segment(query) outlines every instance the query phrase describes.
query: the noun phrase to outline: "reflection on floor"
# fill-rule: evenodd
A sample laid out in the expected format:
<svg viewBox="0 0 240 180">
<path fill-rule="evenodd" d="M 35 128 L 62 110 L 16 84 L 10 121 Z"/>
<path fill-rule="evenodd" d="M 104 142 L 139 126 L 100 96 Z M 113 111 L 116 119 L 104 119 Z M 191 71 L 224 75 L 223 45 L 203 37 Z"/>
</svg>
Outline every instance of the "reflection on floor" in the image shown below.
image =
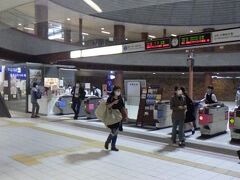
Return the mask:
<svg viewBox="0 0 240 180">
<path fill-rule="evenodd" d="M 152 141 L 120 135 L 118 142 L 119 152 L 112 152 L 103 150 L 103 145 L 108 133 L 99 131 L 82 128 L 78 126 L 73 126 L 68 123 L 52 121 L 46 121 L 46 119 L 14 118 L 12 119 L 0 118 L 0 179 L 3 180 L 36 180 L 73 180 L 77 179 L 82 180 L 112 180 L 110 179 L 123 180 L 129 179 L 138 180 L 179 180 L 193 179 L 200 180 L 204 179 L 219 180 L 232 180 L 240 178 L 240 170 L 237 157 L 197 149 L 172 147 L 165 143 Z"/>
</svg>

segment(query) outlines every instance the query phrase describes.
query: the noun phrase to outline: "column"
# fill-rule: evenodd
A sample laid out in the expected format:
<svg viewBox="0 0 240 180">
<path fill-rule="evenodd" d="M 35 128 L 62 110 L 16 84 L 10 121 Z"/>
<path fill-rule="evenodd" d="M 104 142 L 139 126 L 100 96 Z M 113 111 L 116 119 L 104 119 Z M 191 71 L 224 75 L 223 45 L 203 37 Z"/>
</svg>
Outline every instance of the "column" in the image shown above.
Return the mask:
<svg viewBox="0 0 240 180">
<path fill-rule="evenodd" d="M 166 37 L 167 35 L 167 31 L 164 27 L 163 32 L 163 37 Z"/>
<path fill-rule="evenodd" d="M 71 43 L 71 25 L 69 21 L 66 21 L 64 24 L 64 32 L 63 30 L 64 34 L 64 42 L 69 43 Z"/>
<path fill-rule="evenodd" d="M 39 37 L 43 38 L 48 39 L 48 0 L 35 0 L 35 17 L 36 21 L 35 28 L 35 34 Z"/>
<path fill-rule="evenodd" d="M 213 82 L 212 79 L 212 73 L 205 73 L 204 76 L 204 86 L 206 90 L 208 86 L 213 84 L 211 83 Z"/>
<path fill-rule="evenodd" d="M 124 83 L 123 72 L 121 71 L 118 71 L 116 72 L 115 73 L 114 85 L 116 86 L 120 86 L 122 90 L 123 93 L 124 91 Z"/>
<path fill-rule="evenodd" d="M 143 41 L 147 41 L 148 39 L 148 32 L 142 32 L 141 35 L 141 40 Z"/>
<path fill-rule="evenodd" d="M 83 28 L 82 23 L 83 23 L 81 17 L 79 20 L 79 43 L 81 46 L 83 42 L 82 31 L 82 26 Z"/>
<path fill-rule="evenodd" d="M 114 40 L 115 44 L 120 44 L 124 43 L 125 39 L 125 26 L 123 25 L 114 25 Z"/>
</svg>

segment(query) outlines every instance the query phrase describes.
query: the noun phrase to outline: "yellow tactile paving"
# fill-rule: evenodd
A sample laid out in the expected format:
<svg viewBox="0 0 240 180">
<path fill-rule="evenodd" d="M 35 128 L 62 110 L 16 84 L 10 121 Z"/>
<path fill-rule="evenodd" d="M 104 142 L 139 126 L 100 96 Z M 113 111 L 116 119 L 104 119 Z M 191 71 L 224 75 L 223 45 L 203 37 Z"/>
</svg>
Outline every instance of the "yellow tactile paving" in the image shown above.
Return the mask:
<svg viewBox="0 0 240 180">
<path fill-rule="evenodd" d="M 140 155 L 159 159 L 165 161 L 188 166 L 221 174 L 230 176 L 240 178 L 240 172 L 230 170 L 199 163 L 166 156 L 161 154 L 141 150 L 124 146 L 119 146 L 120 150 L 128 152 L 133 153 Z M 71 149 L 71 148 L 67 149 L 48 152 L 38 155 L 32 156 L 22 155 L 18 155 L 11 157 L 14 159 L 26 165 L 32 165 L 40 163 L 40 160 L 46 158 L 62 155 L 76 151 L 79 151 L 85 149 L 82 147 L 76 147 Z M 75 139 L 85 142 L 85 147 L 86 149 L 90 149 L 91 147 L 103 149 L 103 143 L 100 141 L 78 136 L 56 131 L 43 128 L 28 124 L 24 123 L 18 123 L 18 125 L 31 128 L 48 133 Z"/>
</svg>

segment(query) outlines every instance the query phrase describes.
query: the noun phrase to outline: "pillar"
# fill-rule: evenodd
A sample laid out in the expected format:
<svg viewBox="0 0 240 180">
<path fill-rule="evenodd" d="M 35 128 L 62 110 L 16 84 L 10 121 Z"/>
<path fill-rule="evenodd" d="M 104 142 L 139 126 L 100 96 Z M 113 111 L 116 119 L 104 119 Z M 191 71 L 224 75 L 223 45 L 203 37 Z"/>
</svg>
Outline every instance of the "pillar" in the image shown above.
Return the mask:
<svg viewBox="0 0 240 180">
<path fill-rule="evenodd" d="M 120 44 L 124 43 L 125 39 L 125 26 L 123 25 L 114 25 L 114 40 L 115 44 Z"/>
<path fill-rule="evenodd" d="M 116 72 L 115 73 L 114 85 L 116 86 L 120 86 L 122 90 L 123 93 L 124 91 L 124 83 L 123 72 L 121 71 L 118 71 Z"/>
<path fill-rule="evenodd" d="M 35 28 L 35 34 L 39 37 L 43 38 L 48 39 L 48 0 L 35 0 L 35 17 L 36 21 Z"/>
<path fill-rule="evenodd" d="M 81 46 L 83 42 L 82 31 L 82 26 L 83 28 L 82 23 L 83 23 L 81 18 L 79 18 L 79 43 Z"/>
<path fill-rule="evenodd" d="M 70 43 L 71 41 L 71 25 L 69 21 L 66 21 L 64 24 L 64 32 L 63 30 L 64 34 L 64 42 Z"/>
<path fill-rule="evenodd" d="M 164 27 L 163 32 L 163 37 L 166 37 L 167 35 L 167 31 Z"/>
<path fill-rule="evenodd" d="M 141 40 L 143 41 L 147 41 L 148 39 L 148 32 L 142 32 L 141 35 Z"/>
<path fill-rule="evenodd" d="M 208 86 L 211 85 L 212 85 L 213 81 L 212 80 L 212 73 L 205 73 L 204 76 L 204 86 L 206 90 Z"/>
</svg>

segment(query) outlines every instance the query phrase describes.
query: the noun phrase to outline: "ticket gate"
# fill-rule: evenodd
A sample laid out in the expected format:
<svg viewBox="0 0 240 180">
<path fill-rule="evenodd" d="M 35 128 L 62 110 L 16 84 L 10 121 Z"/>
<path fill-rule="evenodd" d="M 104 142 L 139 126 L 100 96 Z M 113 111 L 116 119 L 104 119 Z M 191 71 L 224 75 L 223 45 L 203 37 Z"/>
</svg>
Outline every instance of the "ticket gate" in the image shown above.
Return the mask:
<svg viewBox="0 0 240 180">
<path fill-rule="evenodd" d="M 231 134 L 231 139 L 234 140 L 239 140 L 240 138 L 240 110 L 239 108 L 235 108 L 237 109 L 234 109 L 234 111 L 229 113 L 229 126 Z"/>
<path fill-rule="evenodd" d="M 229 108 L 223 104 L 219 104 L 219 105 L 205 107 L 200 109 L 199 112 L 199 123 L 200 127 L 201 135 L 215 135 L 217 134 L 226 132 L 227 128 L 228 118 L 228 114 Z"/>
<path fill-rule="evenodd" d="M 171 115 L 172 112 L 170 108 L 170 102 L 168 101 L 164 102 L 160 102 L 155 105 L 154 112 L 154 120 L 156 120 L 156 128 L 164 128 L 172 126 L 172 122 Z"/>
<path fill-rule="evenodd" d="M 101 98 L 95 96 L 92 96 L 88 97 L 85 101 L 85 107 L 86 115 L 87 119 L 95 119 L 97 118 L 95 114 L 95 111 L 101 99 Z"/>
</svg>

